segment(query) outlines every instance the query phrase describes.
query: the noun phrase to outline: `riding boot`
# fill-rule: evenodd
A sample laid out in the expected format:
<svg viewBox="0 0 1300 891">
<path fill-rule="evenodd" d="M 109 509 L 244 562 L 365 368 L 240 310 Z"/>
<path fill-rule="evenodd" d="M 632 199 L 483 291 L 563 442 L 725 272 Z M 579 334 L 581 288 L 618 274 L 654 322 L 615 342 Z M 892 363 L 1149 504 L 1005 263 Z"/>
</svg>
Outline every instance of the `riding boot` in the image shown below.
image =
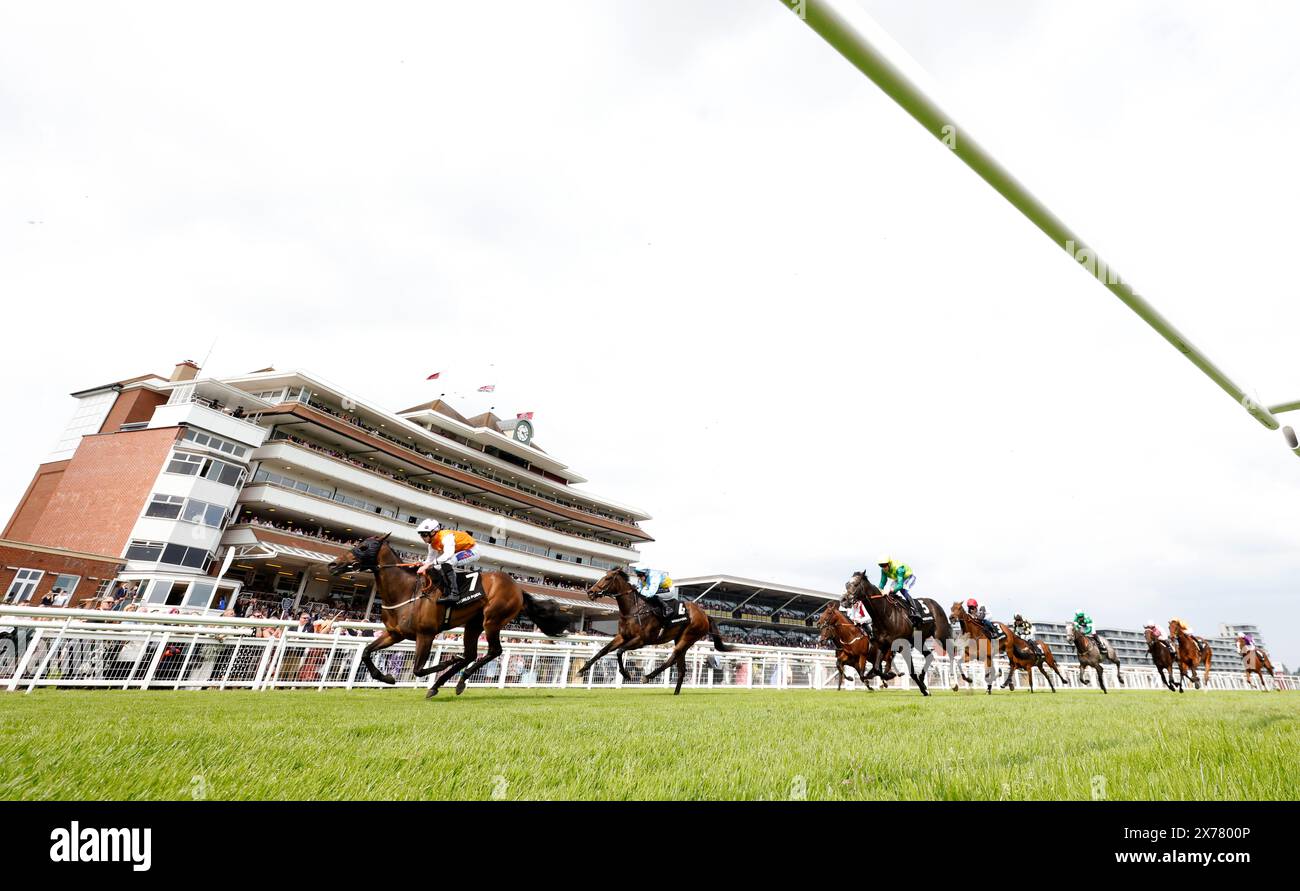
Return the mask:
<svg viewBox="0 0 1300 891">
<path fill-rule="evenodd" d="M 454 565 L 447 563 L 442 566 L 444 585 L 444 596 L 438 599 L 438 603 L 443 605 L 453 606 L 459 602 L 458 582 Z"/>
</svg>

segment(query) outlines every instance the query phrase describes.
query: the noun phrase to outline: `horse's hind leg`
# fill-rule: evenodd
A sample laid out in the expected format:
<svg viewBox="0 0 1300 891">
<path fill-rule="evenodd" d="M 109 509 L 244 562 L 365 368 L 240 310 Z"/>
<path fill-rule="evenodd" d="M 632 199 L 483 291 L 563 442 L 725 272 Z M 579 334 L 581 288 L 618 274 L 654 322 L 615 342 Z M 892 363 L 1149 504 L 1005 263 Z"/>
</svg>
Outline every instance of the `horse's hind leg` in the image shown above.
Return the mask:
<svg viewBox="0 0 1300 891">
<path fill-rule="evenodd" d="M 1054 682 L 1051 676 L 1046 671 L 1041 663 L 1037 666 L 1039 671 L 1047 681 L 1052 692 L 1055 693 L 1056 691 Z M 1032 680 L 1032 673 L 1033 669 L 1031 668 L 1029 673 Z"/>
<path fill-rule="evenodd" d="M 1094 666 L 1095 673 L 1096 671 L 1099 686 L 1103 693 L 1108 693 L 1104 681 L 1104 672 L 1101 663 L 1099 663 Z"/>
<path fill-rule="evenodd" d="M 576 672 L 580 675 L 584 675 L 602 658 L 611 650 L 623 643 L 623 639 L 621 635 L 616 635 L 603 647 L 589 658 Z"/>
<path fill-rule="evenodd" d="M 679 695 L 686 671 L 685 651 L 683 650 L 678 656 L 676 662 L 677 677 L 674 691 L 674 695 Z"/>
<path fill-rule="evenodd" d="M 456 695 L 461 695 L 464 691 L 468 681 L 479 668 L 501 655 L 502 651 L 499 635 L 499 628 L 493 627 L 487 630 L 488 650 L 483 656 L 470 664 L 465 668 L 455 689 Z"/>
<path fill-rule="evenodd" d="M 438 675 L 426 694 L 426 699 L 436 696 L 440 688 L 463 666 L 474 660 L 477 653 L 478 637 L 481 630 L 481 620 L 467 625 L 464 630 L 464 648 L 462 655 L 453 660 L 443 672 Z"/>
<path fill-rule="evenodd" d="M 417 677 L 424 677 L 436 670 L 436 667 L 424 667 L 430 652 L 433 640 L 431 635 L 421 633 L 417 634 L 415 651 L 412 663 L 413 675 Z"/>
<path fill-rule="evenodd" d="M 377 651 L 385 649 L 400 641 L 401 637 L 395 635 L 385 629 L 369 644 L 365 648 L 362 653 L 362 662 L 373 679 L 391 685 L 396 683 L 396 679 L 391 675 L 379 671 L 372 659 L 372 654 Z"/>
<path fill-rule="evenodd" d="M 690 646 L 693 641 L 689 641 L 684 637 L 676 643 L 668 658 L 661 664 L 644 676 L 643 683 L 649 683 L 675 663 L 684 651 Z"/>
</svg>

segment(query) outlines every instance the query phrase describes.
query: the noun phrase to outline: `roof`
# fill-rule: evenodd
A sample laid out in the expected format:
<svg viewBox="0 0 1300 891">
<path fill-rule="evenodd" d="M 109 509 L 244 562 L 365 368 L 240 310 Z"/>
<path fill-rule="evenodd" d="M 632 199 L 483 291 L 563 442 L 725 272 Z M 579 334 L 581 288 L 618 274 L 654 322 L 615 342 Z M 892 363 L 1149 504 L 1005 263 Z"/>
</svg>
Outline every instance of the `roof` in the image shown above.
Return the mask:
<svg viewBox="0 0 1300 891">
<path fill-rule="evenodd" d="M 74 397 L 79 397 L 110 390 L 119 390 L 151 380 L 155 380 L 161 383 L 167 383 L 169 379 L 155 374 L 146 374 L 70 393 Z"/>
<path fill-rule="evenodd" d="M 707 587 L 719 585 L 729 588 L 751 589 L 754 593 L 760 592 L 791 596 L 805 596 L 824 601 L 839 600 L 842 595 L 774 582 L 769 582 L 724 574 L 714 574 L 685 578 L 674 578 L 674 586 L 680 588 L 687 586 L 700 586 Z"/>
<path fill-rule="evenodd" d="M 438 399 L 406 409 L 397 414 L 402 415 L 425 411 L 433 411 L 465 424 L 470 424 L 469 420 L 441 399 Z"/>
</svg>

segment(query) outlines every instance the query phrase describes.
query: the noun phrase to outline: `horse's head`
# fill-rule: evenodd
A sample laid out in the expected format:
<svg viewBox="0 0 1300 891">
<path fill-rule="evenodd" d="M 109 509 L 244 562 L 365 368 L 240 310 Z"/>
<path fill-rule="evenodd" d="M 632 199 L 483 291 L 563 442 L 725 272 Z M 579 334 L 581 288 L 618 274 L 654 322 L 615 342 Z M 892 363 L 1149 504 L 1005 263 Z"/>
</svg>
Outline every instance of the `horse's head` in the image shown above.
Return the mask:
<svg viewBox="0 0 1300 891">
<path fill-rule="evenodd" d="M 382 536 L 371 536 L 363 540 L 350 549 L 350 553 L 336 559 L 328 565 L 328 570 L 331 577 L 353 572 L 373 570 L 378 567 L 378 557 L 381 549 L 389 538 L 389 533 Z"/>
<path fill-rule="evenodd" d="M 961 621 L 966 614 L 964 605 L 960 601 L 956 601 L 951 606 L 949 618 L 951 622 L 956 622 Z"/>
<path fill-rule="evenodd" d="M 871 584 L 868 579 L 866 571 L 855 571 L 845 586 L 845 593 L 843 601 L 846 605 L 856 602 L 861 602 L 865 604 Z"/>
<path fill-rule="evenodd" d="M 828 602 L 825 608 L 818 616 L 817 624 L 820 630 L 819 640 L 824 641 L 830 639 L 834 634 L 835 629 L 839 622 L 839 610 L 835 602 Z"/>
<path fill-rule="evenodd" d="M 618 566 L 606 572 L 604 576 L 588 587 L 585 593 L 592 600 L 607 596 L 616 596 L 632 588 L 626 569 Z"/>
</svg>

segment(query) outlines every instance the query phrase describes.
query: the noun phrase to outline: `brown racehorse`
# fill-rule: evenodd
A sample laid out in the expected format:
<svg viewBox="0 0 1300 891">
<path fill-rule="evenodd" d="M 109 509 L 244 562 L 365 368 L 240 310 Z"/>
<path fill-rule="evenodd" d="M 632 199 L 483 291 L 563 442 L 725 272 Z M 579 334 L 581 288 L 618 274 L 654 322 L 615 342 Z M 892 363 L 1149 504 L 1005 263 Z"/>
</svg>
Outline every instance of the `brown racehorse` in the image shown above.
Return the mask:
<svg viewBox="0 0 1300 891">
<path fill-rule="evenodd" d="M 722 638 L 713 619 L 694 603 L 685 603 L 688 617 L 686 621 L 668 622 L 655 612 L 631 584 L 624 568 L 610 570 L 586 591 L 591 600 L 610 595 L 616 600 L 620 613 L 618 634 L 577 670 L 580 675 L 589 671 L 596 662 L 614 649 L 619 670 L 625 682 L 633 680 L 623 663 L 623 654 L 629 651 L 665 643 L 673 643 L 672 651 L 667 659 L 643 678 L 647 684 L 672 665 L 676 665 L 677 675 L 674 695 L 679 695 L 686 671 L 685 654 L 693 644 L 707 636 L 711 637 L 715 650 L 722 652 L 734 651 Z"/>
<path fill-rule="evenodd" d="M 1007 656 L 1011 669 L 1003 686 L 1015 690 L 1016 671 L 1023 671 L 1027 674 L 1031 693 L 1033 692 L 1033 668 L 1036 667 L 1048 682 L 1052 692 L 1056 692 L 1053 679 L 1046 671 L 1049 666 L 1064 685 L 1068 685 L 1068 681 L 1060 672 L 1050 648 L 1045 642 L 1032 640 L 1022 637 L 1015 632 L 1014 626 L 1003 623 L 995 623 L 1003 630 L 1002 650 Z"/>
<path fill-rule="evenodd" d="M 874 669 L 877 649 L 872 639 L 868 636 L 831 601 L 819 616 L 820 640 L 833 642 L 836 651 L 838 680 L 837 690 L 841 689 L 845 679 L 844 666 L 849 665 L 854 668 L 868 690 L 872 690 L 870 679 L 879 676 Z M 881 679 L 888 680 L 894 676 L 891 672 Z"/>
<path fill-rule="evenodd" d="M 1000 642 L 992 639 L 985 628 L 970 615 L 963 604 L 959 601 L 953 603 L 949 616 L 951 622 L 960 626 L 964 635 L 964 640 L 959 648 L 955 648 L 954 655 L 960 653 L 959 667 L 961 679 L 969 685 L 973 683 L 965 673 L 964 664 L 972 659 L 984 662 L 987 693 L 991 694 L 992 686 L 996 676 L 994 665 L 994 656 L 1001 647 Z M 953 691 L 958 690 L 958 684 L 954 680 Z M 971 655 L 971 647 L 975 647 L 975 654 Z M 1032 674 L 1030 680 L 1032 690 Z"/>
<path fill-rule="evenodd" d="M 1176 660 L 1180 674 L 1179 682 L 1180 686 L 1185 677 L 1190 676 L 1196 689 L 1201 689 L 1202 681 L 1197 672 L 1198 666 L 1204 666 L 1203 680 L 1207 681 L 1211 670 L 1212 650 L 1206 641 L 1189 633 L 1179 620 L 1175 619 L 1169 622 L 1169 632 L 1171 643 L 1175 646 Z"/>
<path fill-rule="evenodd" d="M 455 606 L 449 618 L 445 615 L 447 607 L 436 603 L 443 591 L 439 572 L 431 572 L 427 577 L 417 574 L 412 564 L 402 562 L 387 542 L 389 535 L 368 537 L 351 549 L 350 555 L 340 557 L 328 566 L 331 576 L 357 571 L 371 571 L 375 576 L 384 628 L 362 652 L 362 660 L 370 675 L 383 683 L 395 684 L 395 678 L 379 671 L 372 661 L 372 654 L 409 638 L 415 641 L 413 672 L 418 678 L 445 669 L 426 694 L 426 698 L 436 695 L 439 689 L 457 670 L 464 669 L 455 690 L 459 696 L 469 680 L 480 667 L 501 655 L 500 630 L 523 612 L 548 636 L 560 636 L 568 630 L 568 621 L 552 606 L 527 595 L 513 578 L 504 572 L 483 572 L 472 578 L 472 587 L 462 592 L 463 602 Z M 464 653 L 432 666 L 425 666 L 435 636 L 444 630 L 463 626 Z M 479 635 L 485 632 L 489 650 L 476 660 Z"/>
<path fill-rule="evenodd" d="M 1253 687 L 1254 683 L 1249 676 L 1252 671 L 1259 676 L 1261 690 L 1268 690 L 1264 678 L 1263 670 L 1266 669 L 1274 682 L 1274 689 L 1278 689 L 1278 684 L 1274 667 L 1266 652 L 1257 646 L 1247 649 L 1244 641 L 1238 638 L 1237 643 L 1238 649 L 1242 659 L 1246 678 L 1249 684 Z"/>
<path fill-rule="evenodd" d="M 886 595 L 873 585 L 864 571 L 855 573 L 846 584 L 844 603 L 861 602 L 872 619 L 873 639 L 878 651 L 872 668 L 880 675 L 885 676 L 881 663 L 886 657 L 892 662 L 895 654 L 894 643 L 901 641 L 907 642 L 901 649 L 911 678 L 925 697 L 930 695 L 924 678 L 933 660 L 936 648 L 940 655 L 946 655 L 945 647 L 951 639 L 951 627 L 947 616 L 933 599 L 917 599 L 918 603 L 926 604 L 931 615 L 930 629 L 917 631 L 913 626 L 905 606 Z M 916 672 L 912 659 L 912 649 L 922 649 L 926 654 L 920 675 Z M 931 641 L 934 646 L 925 651 L 925 641 Z"/>
<path fill-rule="evenodd" d="M 1090 666 L 1096 673 L 1099 685 L 1103 693 L 1107 693 L 1102 666 L 1103 660 L 1111 662 L 1117 667 L 1117 677 L 1120 685 L 1126 685 L 1121 669 L 1121 663 L 1113 647 L 1107 639 L 1098 636 L 1105 648 L 1100 648 L 1090 637 L 1083 634 L 1072 621 L 1068 626 L 1068 634 L 1075 647 L 1080 668 L 1079 681 L 1086 686 L 1089 682 L 1086 676 L 1085 669 Z"/>
<path fill-rule="evenodd" d="M 1161 680 L 1169 690 L 1176 692 L 1183 692 L 1182 683 L 1174 684 L 1174 650 L 1167 640 L 1157 636 L 1153 628 L 1147 627 L 1144 632 L 1149 653 Z"/>
</svg>

